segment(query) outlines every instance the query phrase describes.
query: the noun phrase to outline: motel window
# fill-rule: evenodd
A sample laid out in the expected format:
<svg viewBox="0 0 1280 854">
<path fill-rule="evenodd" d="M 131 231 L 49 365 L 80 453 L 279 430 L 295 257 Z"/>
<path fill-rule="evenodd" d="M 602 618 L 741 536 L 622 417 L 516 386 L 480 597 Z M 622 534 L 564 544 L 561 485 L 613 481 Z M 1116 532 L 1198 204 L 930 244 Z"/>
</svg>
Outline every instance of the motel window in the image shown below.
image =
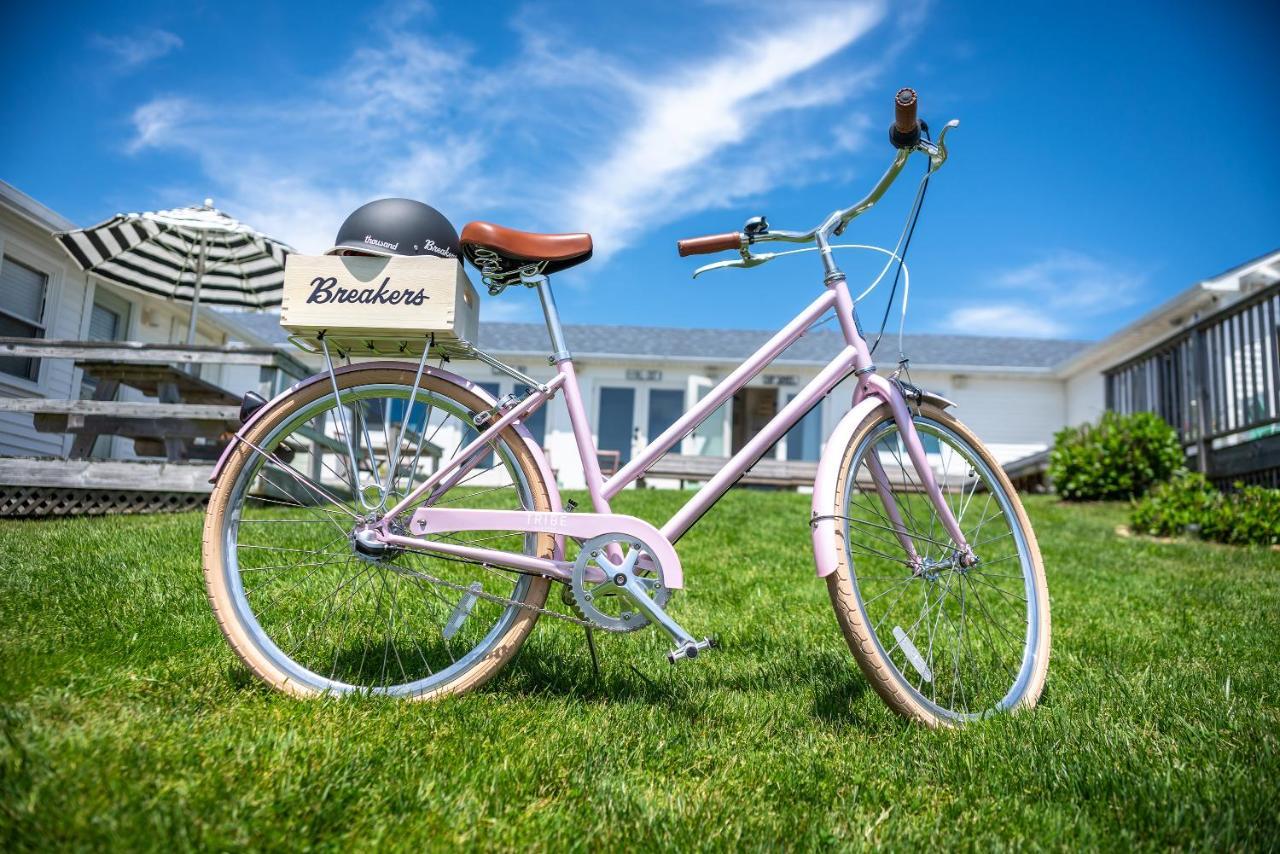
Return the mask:
<svg viewBox="0 0 1280 854">
<path fill-rule="evenodd" d="M 786 459 L 793 461 L 818 461 L 822 434 L 822 404 L 820 400 L 817 405 L 798 421 L 786 434 Z M 788 397 L 789 402 L 797 396 L 793 394 Z"/>
<path fill-rule="evenodd" d="M 616 451 L 619 455 L 619 464 L 630 462 L 631 454 L 632 432 L 634 420 L 635 389 L 626 387 L 601 387 L 600 392 L 598 425 L 599 449 L 603 451 Z"/>
<path fill-rule="evenodd" d="M 123 321 L 122 313 L 113 310 L 95 302 L 92 308 L 88 337 L 92 341 L 115 341 L 120 340 L 121 328 Z"/>
<path fill-rule="evenodd" d="M 45 328 L 42 322 L 48 284 L 48 276 L 6 255 L 0 261 L 0 336 L 28 338 L 44 338 Z M 4 357 L 0 359 L 0 372 L 36 381 L 39 370 L 39 360 L 30 358 Z"/>
<path fill-rule="evenodd" d="M 677 421 L 683 413 L 685 395 L 683 390 L 661 389 L 649 389 L 649 402 L 647 439 L 651 442 Z"/>
</svg>

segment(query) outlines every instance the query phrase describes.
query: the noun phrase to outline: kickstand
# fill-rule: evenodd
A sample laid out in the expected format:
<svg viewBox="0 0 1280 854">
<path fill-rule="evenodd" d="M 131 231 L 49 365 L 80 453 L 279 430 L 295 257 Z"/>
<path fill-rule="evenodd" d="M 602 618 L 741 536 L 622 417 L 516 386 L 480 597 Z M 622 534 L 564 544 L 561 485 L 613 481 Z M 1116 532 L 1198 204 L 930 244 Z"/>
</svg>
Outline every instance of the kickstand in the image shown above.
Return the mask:
<svg viewBox="0 0 1280 854">
<path fill-rule="evenodd" d="M 590 653 L 594 677 L 598 682 L 601 677 L 598 654 L 594 638 L 594 633 L 592 627 L 584 627 L 587 645 Z"/>
</svg>

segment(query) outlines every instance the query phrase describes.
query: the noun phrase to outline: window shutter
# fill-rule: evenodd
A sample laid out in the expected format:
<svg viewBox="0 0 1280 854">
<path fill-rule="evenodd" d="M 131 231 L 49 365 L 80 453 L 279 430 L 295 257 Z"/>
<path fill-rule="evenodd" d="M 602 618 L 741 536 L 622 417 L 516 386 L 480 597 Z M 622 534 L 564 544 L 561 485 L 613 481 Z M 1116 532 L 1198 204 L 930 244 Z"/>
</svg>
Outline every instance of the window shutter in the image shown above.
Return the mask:
<svg viewBox="0 0 1280 854">
<path fill-rule="evenodd" d="M 0 308 L 35 325 L 42 326 L 42 318 L 47 280 L 47 276 L 6 256 L 0 264 Z"/>
<path fill-rule="evenodd" d="M 116 341 L 119 328 L 121 318 L 118 313 L 95 303 L 91 315 L 88 336 L 89 340 L 98 341 Z"/>
</svg>

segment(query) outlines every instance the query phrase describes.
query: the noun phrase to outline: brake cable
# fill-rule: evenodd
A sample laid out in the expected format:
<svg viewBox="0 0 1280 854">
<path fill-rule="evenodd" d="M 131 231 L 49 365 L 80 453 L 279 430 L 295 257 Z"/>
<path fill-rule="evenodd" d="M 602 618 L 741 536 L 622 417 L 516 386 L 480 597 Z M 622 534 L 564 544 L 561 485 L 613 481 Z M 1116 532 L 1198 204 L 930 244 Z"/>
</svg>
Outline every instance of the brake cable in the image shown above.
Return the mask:
<svg viewBox="0 0 1280 854">
<path fill-rule="evenodd" d="M 905 259 L 919 216 L 933 169 L 931 159 L 926 161 L 926 172 L 919 189 L 912 210 L 904 244 L 899 259 L 899 264 L 882 319 L 881 326 L 869 351 L 873 356 L 882 338 L 897 289 L 899 278 L 905 266 Z M 900 360 L 906 360 L 903 351 L 903 332 L 905 325 L 907 291 L 904 290 L 904 296 L 899 334 Z M 931 142 L 926 122 L 921 121 L 920 126 L 926 140 Z M 909 290 L 909 276 L 907 286 Z"/>
</svg>

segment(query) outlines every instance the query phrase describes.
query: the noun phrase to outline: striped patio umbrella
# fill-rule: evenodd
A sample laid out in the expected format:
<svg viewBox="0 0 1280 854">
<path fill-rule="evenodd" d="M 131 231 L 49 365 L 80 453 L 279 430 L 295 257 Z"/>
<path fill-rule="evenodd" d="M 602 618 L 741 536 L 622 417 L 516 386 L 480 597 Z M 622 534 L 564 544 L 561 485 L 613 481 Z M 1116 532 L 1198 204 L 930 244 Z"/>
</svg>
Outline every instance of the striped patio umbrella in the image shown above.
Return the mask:
<svg viewBox="0 0 1280 854">
<path fill-rule="evenodd" d="M 194 343 L 197 312 L 201 303 L 259 309 L 275 307 L 281 303 L 285 257 L 294 250 L 286 244 L 262 234 L 213 207 L 211 198 L 202 205 L 157 212 L 120 214 L 95 226 L 57 234 L 57 239 L 81 268 L 120 285 L 165 298 L 192 303 L 187 344 Z"/>
</svg>

